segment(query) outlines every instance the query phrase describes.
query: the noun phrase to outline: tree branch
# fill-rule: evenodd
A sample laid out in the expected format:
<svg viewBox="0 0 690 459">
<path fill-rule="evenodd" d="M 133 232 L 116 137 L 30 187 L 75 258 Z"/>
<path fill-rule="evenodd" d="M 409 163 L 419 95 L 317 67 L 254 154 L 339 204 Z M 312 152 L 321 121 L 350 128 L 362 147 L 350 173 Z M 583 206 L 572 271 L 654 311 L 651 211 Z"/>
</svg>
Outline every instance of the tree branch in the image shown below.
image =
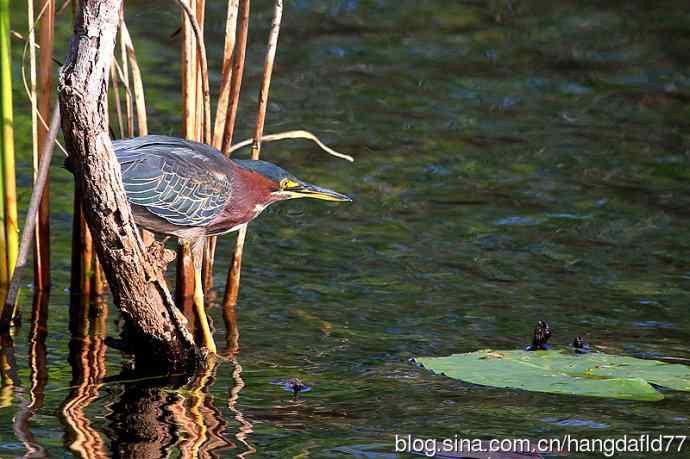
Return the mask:
<svg viewBox="0 0 690 459">
<path fill-rule="evenodd" d="M 60 74 L 59 87 L 63 131 L 75 176 L 76 192 L 81 194 L 86 220 L 92 232 L 96 251 L 102 264 L 116 304 L 128 324 L 137 366 L 144 365 L 153 367 L 178 368 L 197 362 L 198 352 L 191 335 L 181 322 L 160 271 L 147 252 L 135 224 L 122 183 L 121 173 L 108 132 L 108 110 L 107 103 L 108 73 L 112 64 L 116 32 L 119 19 L 120 0 L 87 0 L 81 2 L 69 54 Z"/>
</svg>

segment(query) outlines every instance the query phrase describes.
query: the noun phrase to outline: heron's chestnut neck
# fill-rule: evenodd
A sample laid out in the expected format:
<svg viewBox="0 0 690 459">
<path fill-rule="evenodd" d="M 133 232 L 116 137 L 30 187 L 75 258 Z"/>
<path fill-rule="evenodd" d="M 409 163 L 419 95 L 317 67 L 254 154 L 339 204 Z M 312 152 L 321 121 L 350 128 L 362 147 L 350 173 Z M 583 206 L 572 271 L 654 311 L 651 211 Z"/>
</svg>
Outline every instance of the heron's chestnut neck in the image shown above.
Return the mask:
<svg viewBox="0 0 690 459">
<path fill-rule="evenodd" d="M 233 164 L 234 171 L 232 175 L 231 190 L 223 210 L 208 227 L 208 234 L 221 234 L 235 229 L 240 226 L 249 222 L 259 215 L 269 204 L 283 199 L 281 197 L 273 193 L 279 186 L 276 182 L 254 171 L 248 170 L 237 165 Z"/>
</svg>

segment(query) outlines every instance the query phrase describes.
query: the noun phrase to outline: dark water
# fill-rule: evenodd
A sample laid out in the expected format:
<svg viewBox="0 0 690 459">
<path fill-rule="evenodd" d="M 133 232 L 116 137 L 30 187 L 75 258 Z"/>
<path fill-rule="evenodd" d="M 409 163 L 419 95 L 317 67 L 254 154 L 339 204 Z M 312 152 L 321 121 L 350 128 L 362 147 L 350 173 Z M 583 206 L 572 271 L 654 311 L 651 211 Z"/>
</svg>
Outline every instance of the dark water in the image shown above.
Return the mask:
<svg viewBox="0 0 690 459">
<path fill-rule="evenodd" d="M 568 343 L 576 334 L 625 356 L 690 358 L 690 235 L 690 55 L 690 9 L 684 1 L 315 1 L 287 1 L 267 124 L 268 132 L 305 128 L 317 133 L 337 149 L 357 157 L 354 165 L 327 157 L 305 142 L 285 142 L 265 146 L 264 155 L 301 177 L 352 195 L 353 205 L 293 201 L 270 208 L 250 227 L 238 314 L 240 351 L 235 361 L 224 361 L 190 380 L 118 381 L 127 360 L 101 343 L 104 333 L 117 334 L 115 307 L 92 322 L 86 337 L 77 317 L 70 333 L 68 286 L 71 186 L 68 173 L 55 168 L 51 185 L 54 286 L 45 323 L 31 321 L 29 290 L 23 296 L 24 323 L 3 346 L 3 385 L 0 391 L 0 456 L 103 457 L 394 457 L 395 433 L 435 438 L 549 438 L 569 434 L 584 438 L 608 438 L 636 434 L 688 434 L 690 422 L 690 395 L 669 391 L 664 401 L 653 403 L 550 395 L 473 386 L 429 374 L 405 363 L 408 357 L 524 346 L 537 319 L 550 321 L 556 343 Z M 179 134 L 181 114 L 176 28 L 180 15 L 171 2 L 127 2 L 127 17 L 143 69 L 152 132 Z M 255 3 L 238 139 L 251 135 L 271 4 L 264 0 Z M 28 202 L 30 173 L 26 100 L 19 84 L 19 44 L 15 60 L 17 122 L 23 204 Z M 224 2 L 213 2 L 208 11 L 207 41 L 216 88 L 224 25 Z M 219 245 L 216 285 L 222 287 L 234 237 L 226 237 Z M 295 399 L 280 383 L 297 376 L 312 388 Z M 211 309 L 220 347 L 227 343 L 221 310 Z M 13 28 L 25 30 L 22 6 L 17 6 Z M 69 36 L 68 15 L 60 18 L 60 39 Z M 681 453 L 663 453 L 657 457 L 687 457 L 690 445 Z"/>
</svg>

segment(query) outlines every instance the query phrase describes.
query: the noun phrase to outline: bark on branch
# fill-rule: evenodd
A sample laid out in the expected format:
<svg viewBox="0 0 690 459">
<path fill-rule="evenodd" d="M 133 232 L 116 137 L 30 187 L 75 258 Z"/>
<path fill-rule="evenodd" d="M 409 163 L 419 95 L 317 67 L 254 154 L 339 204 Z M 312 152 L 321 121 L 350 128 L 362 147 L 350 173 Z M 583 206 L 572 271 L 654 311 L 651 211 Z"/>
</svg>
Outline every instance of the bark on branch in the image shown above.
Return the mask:
<svg viewBox="0 0 690 459">
<path fill-rule="evenodd" d="M 182 322 L 168 291 L 162 274 L 147 252 L 135 225 L 122 183 L 120 167 L 114 155 L 108 132 L 108 112 L 107 101 L 108 75 L 112 62 L 121 0 L 87 0 L 81 2 L 68 57 L 60 73 L 59 90 L 63 132 L 75 176 L 76 192 L 81 194 L 86 219 L 92 232 L 96 250 L 104 269 L 116 304 L 129 325 L 129 336 L 138 366 L 145 365 L 168 368 L 179 368 L 195 362 L 199 355 L 192 337 Z"/>
</svg>

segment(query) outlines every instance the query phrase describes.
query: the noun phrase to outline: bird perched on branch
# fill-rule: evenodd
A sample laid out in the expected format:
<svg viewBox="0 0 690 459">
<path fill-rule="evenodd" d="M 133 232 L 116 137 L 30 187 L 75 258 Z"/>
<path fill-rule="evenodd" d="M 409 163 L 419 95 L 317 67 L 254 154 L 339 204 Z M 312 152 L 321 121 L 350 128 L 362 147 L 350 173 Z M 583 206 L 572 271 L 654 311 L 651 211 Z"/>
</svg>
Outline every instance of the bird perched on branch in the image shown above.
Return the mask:
<svg viewBox="0 0 690 459">
<path fill-rule="evenodd" d="M 156 233 L 175 236 L 190 244 L 195 271 L 194 305 L 200 322 L 205 346 L 213 353 L 217 350 L 206 318 L 201 281 L 201 267 L 205 237 L 225 234 L 239 229 L 255 218 L 271 203 L 296 198 L 312 198 L 330 201 L 352 201 L 348 196 L 303 181 L 272 163 L 258 160 L 232 160 L 208 145 L 178 138 L 156 135 L 114 141 L 115 154 L 121 167 L 124 185 L 137 225 Z"/>
</svg>

